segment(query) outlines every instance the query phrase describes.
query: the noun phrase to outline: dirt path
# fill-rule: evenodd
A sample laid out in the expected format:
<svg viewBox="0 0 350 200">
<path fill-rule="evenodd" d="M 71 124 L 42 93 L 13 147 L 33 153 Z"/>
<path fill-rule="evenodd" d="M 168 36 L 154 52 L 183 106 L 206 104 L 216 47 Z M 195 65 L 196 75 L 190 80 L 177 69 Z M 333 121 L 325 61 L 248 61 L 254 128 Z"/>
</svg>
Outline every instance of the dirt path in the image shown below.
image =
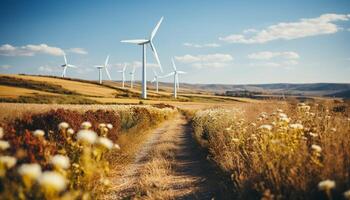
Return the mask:
<svg viewBox="0 0 350 200">
<path fill-rule="evenodd" d="M 215 173 L 216 170 L 211 166 L 200 149 L 198 149 L 197 145 L 191 135 L 191 127 L 182 115 L 178 115 L 177 117 L 164 123 L 151 134 L 142 147 L 136 157 L 134 162 L 121 174 L 115 176 L 111 181 L 113 186 L 110 194 L 104 199 L 214 199 L 225 199 L 221 196 L 224 186 L 217 177 L 221 177 Z"/>
</svg>

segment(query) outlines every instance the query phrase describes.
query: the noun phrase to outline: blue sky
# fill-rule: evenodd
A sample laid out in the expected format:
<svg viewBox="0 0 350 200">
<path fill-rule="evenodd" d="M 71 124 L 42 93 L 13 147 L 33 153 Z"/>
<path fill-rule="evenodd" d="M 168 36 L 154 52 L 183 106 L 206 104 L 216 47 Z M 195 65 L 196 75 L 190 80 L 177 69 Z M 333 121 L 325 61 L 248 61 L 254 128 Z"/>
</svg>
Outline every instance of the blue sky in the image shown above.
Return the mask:
<svg viewBox="0 0 350 200">
<path fill-rule="evenodd" d="M 281 83 L 350 82 L 350 1 L 323 0 L 293 1 L 278 0 L 272 1 L 229 1 L 192 0 L 164 1 L 156 0 L 138 1 L 134 0 L 122 1 L 81 1 L 1 0 L 0 5 L 0 73 L 17 73 L 61 75 L 62 70 L 59 66 L 64 62 L 62 52 L 66 52 L 69 63 L 77 65 L 79 69 L 67 69 L 67 76 L 88 79 L 97 79 L 97 71 L 93 66 L 104 62 L 106 55 L 110 54 L 110 71 L 113 79 L 121 79 L 121 75 L 116 72 L 122 68 L 122 63 L 128 63 L 127 72 L 136 66 L 136 79 L 140 79 L 141 47 L 134 45 L 119 43 L 122 39 L 136 39 L 148 37 L 160 17 L 165 16 L 154 41 L 165 73 L 171 72 L 171 57 L 175 58 L 178 68 L 189 73 L 180 77 L 180 82 L 197 83 L 216 83 L 235 84 L 258 83 Z M 147 53 L 148 69 L 157 68 L 155 60 L 149 47 Z M 148 70 L 148 80 L 153 79 L 152 71 Z M 171 81 L 170 77 L 162 81 Z"/>
</svg>

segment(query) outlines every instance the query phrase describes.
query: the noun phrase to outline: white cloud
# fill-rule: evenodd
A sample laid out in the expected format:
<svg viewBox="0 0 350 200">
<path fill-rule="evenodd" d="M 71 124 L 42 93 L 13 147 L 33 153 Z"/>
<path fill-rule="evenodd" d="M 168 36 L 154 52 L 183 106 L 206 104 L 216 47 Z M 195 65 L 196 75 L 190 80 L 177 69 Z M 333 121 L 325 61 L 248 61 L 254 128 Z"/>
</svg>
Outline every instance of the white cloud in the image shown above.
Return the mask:
<svg viewBox="0 0 350 200">
<path fill-rule="evenodd" d="M 12 68 L 14 66 L 8 65 L 3 65 L 1 66 L 0 67 L 0 68 L 6 70 Z"/>
<path fill-rule="evenodd" d="M 219 40 L 224 41 L 230 43 L 241 43 L 245 44 L 264 43 L 271 41 L 280 39 L 283 40 L 289 40 L 306 37 L 319 35 L 330 34 L 338 32 L 341 28 L 337 26 L 334 22 L 341 21 L 348 21 L 350 18 L 350 14 L 346 15 L 342 14 L 324 14 L 318 17 L 302 19 L 296 22 L 284 22 L 272 25 L 251 35 L 247 35 L 247 30 L 242 32 L 244 34 L 234 34 L 219 38 Z"/>
<path fill-rule="evenodd" d="M 255 67 L 255 66 L 262 67 L 280 67 L 281 65 L 280 63 L 272 62 L 261 62 L 257 63 L 251 63 L 248 65 Z"/>
<path fill-rule="evenodd" d="M 259 31 L 255 29 L 250 28 L 252 29 L 247 29 L 242 32 L 246 34 L 249 33 L 255 33 Z"/>
<path fill-rule="evenodd" d="M 1 46 L 0 47 L 0 55 L 7 56 L 33 56 L 38 53 L 42 54 L 46 54 L 55 56 L 59 56 L 63 55 L 63 50 L 57 47 L 53 47 L 46 45 L 48 44 L 31 45 L 31 44 L 24 46 L 16 47 L 9 44 L 5 44 Z"/>
<path fill-rule="evenodd" d="M 295 52 L 288 51 L 286 52 L 275 52 L 267 51 L 263 51 L 261 52 L 253 53 L 248 55 L 249 60 L 250 59 L 263 60 L 269 60 L 273 58 L 277 58 L 292 59 L 299 59 L 300 56 Z"/>
<path fill-rule="evenodd" d="M 182 63 L 189 64 L 193 67 L 199 68 L 206 67 L 213 67 L 215 68 L 228 66 L 234 59 L 230 54 L 222 54 L 216 53 L 218 54 L 197 55 L 189 55 L 189 54 L 182 56 L 175 56 L 175 59 L 180 62 Z"/>
<path fill-rule="evenodd" d="M 84 49 L 82 48 L 71 48 L 67 50 L 67 52 L 71 52 L 72 53 L 85 55 L 89 53 Z"/>
<path fill-rule="evenodd" d="M 61 48 L 52 46 L 49 46 L 46 44 L 33 45 L 31 44 L 23 46 L 18 46 L 18 47 L 10 45 L 11 44 L 5 44 L 1 46 L 0 47 L 0 55 L 5 56 L 33 56 L 37 54 L 45 54 L 55 56 L 61 56 L 65 53 L 64 52 Z M 79 54 L 87 54 L 87 51 L 82 48 L 72 48 L 67 50 L 67 52 L 69 52 Z"/>
<path fill-rule="evenodd" d="M 219 47 L 222 45 L 215 43 L 211 43 L 201 44 L 187 43 L 183 43 L 183 46 L 197 48 L 206 48 L 204 47 L 213 48 Z"/>
</svg>

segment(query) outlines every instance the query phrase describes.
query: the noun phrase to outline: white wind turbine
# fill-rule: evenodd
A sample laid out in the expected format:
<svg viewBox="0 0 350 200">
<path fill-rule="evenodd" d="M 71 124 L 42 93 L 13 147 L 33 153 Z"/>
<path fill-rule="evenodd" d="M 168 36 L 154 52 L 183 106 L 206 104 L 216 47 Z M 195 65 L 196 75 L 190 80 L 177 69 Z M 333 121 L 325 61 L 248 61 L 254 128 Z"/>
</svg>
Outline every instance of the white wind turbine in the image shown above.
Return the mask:
<svg viewBox="0 0 350 200">
<path fill-rule="evenodd" d="M 133 86 L 134 78 L 135 70 L 136 70 L 135 66 L 134 66 L 132 71 L 129 73 L 131 77 L 130 82 L 130 87 L 132 90 Z"/>
<path fill-rule="evenodd" d="M 118 71 L 120 73 L 122 73 L 122 88 L 124 88 L 125 76 L 126 64 L 125 62 L 123 69 Z"/>
<path fill-rule="evenodd" d="M 142 45 L 143 52 L 142 71 L 142 98 L 145 99 L 147 98 L 147 89 L 146 70 L 146 45 L 149 44 L 160 68 L 162 72 L 162 69 L 158 55 L 153 43 L 153 39 L 163 19 L 163 17 L 161 17 L 161 18 L 153 30 L 149 39 L 144 39 L 124 40 L 120 41 L 124 43 L 129 43 L 133 44 Z"/>
<path fill-rule="evenodd" d="M 161 78 L 156 72 L 153 68 L 154 77 L 152 81 L 151 82 L 151 83 L 155 82 L 156 84 L 156 91 L 158 94 L 159 89 L 158 88 L 158 78 Z"/>
<path fill-rule="evenodd" d="M 162 78 L 164 77 L 168 77 L 174 75 L 174 98 L 177 98 L 177 91 L 179 88 L 179 80 L 178 75 L 180 74 L 184 74 L 187 72 L 177 70 L 174 60 L 172 58 L 172 66 L 174 70 L 174 71 L 162 77 Z"/>
<path fill-rule="evenodd" d="M 66 77 L 66 71 L 68 67 L 73 68 L 78 68 L 76 66 L 69 64 L 68 65 L 67 59 L 65 53 L 63 53 L 64 59 L 65 64 L 61 65 L 61 66 L 63 69 L 62 77 L 64 77 L 62 78 Z"/>
<path fill-rule="evenodd" d="M 108 55 L 105 61 L 104 65 L 98 65 L 94 66 L 99 70 L 99 84 L 102 84 L 102 69 L 104 68 L 107 75 L 110 81 L 111 79 L 111 78 L 110 74 L 108 70 L 108 67 L 109 55 Z"/>
</svg>

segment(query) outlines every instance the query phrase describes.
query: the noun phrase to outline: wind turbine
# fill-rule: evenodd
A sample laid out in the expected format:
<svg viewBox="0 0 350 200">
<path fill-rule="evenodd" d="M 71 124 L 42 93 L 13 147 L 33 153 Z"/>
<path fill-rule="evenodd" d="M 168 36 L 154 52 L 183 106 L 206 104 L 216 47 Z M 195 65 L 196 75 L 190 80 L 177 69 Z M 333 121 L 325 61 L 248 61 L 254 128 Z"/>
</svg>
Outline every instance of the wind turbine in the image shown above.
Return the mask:
<svg viewBox="0 0 350 200">
<path fill-rule="evenodd" d="M 125 62 L 123 69 L 124 70 L 120 70 L 117 72 L 122 73 L 122 88 L 124 88 L 125 76 L 126 64 Z"/>
<path fill-rule="evenodd" d="M 99 70 L 99 84 L 102 84 L 102 69 L 104 68 L 107 75 L 110 81 L 111 79 L 111 77 L 107 67 L 108 67 L 109 55 L 108 55 L 105 61 L 104 65 L 98 65 L 94 66 Z"/>
<path fill-rule="evenodd" d="M 66 77 L 66 71 L 68 67 L 73 68 L 78 68 L 76 66 L 69 64 L 68 65 L 67 59 L 65 53 L 63 53 L 65 64 L 61 65 L 61 66 L 63 69 L 62 77 L 64 77 L 62 78 Z"/>
<path fill-rule="evenodd" d="M 162 78 L 159 76 L 158 75 L 154 69 L 153 68 L 154 77 L 152 81 L 151 82 L 151 83 L 156 82 L 156 91 L 158 94 L 159 89 L 158 91 L 158 78 Z"/>
<path fill-rule="evenodd" d="M 179 88 L 179 81 L 178 74 L 184 74 L 187 72 L 177 70 L 174 60 L 172 58 L 172 66 L 174 70 L 174 71 L 162 77 L 163 78 L 168 77 L 174 75 L 174 98 L 177 98 L 177 91 Z"/>
<path fill-rule="evenodd" d="M 130 87 L 132 90 L 133 86 L 134 78 L 135 71 L 136 69 L 134 65 L 133 70 L 129 73 L 131 76 L 130 83 Z"/>
<path fill-rule="evenodd" d="M 155 58 L 156 59 L 161 71 L 163 71 L 162 69 L 158 55 L 153 43 L 153 39 L 161 23 L 162 23 L 163 17 L 161 17 L 161 18 L 151 33 L 151 35 L 149 39 L 144 39 L 124 40 L 120 41 L 124 43 L 129 43 L 133 44 L 142 45 L 143 54 L 142 69 L 142 98 L 145 99 L 147 98 L 147 89 L 146 70 L 146 45 L 149 44 L 151 48 Z"/>
</svg>

